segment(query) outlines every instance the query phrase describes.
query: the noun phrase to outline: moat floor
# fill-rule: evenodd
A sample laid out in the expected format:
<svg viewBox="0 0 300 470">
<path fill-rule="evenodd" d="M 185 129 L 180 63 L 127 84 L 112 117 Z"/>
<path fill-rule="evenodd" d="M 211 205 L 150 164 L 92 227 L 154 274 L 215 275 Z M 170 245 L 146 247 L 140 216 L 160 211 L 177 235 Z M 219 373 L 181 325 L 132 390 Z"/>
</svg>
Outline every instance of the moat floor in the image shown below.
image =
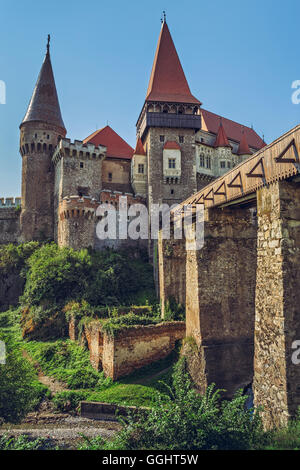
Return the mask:
<svg viewBox="0 0 300 470">
<path fill-rule="evenodd" d="M 121 428 L 120 423 L 106 420 L 94 420 L 71 415 L 64 413 L 52 413 L 43 412 L 41 413 L 30 413 L 19 425 L 7 424 L 0 426 L 0 436 L 5 435 L 9 437 L 15 437 L 26 434 L 31 438 L 35 439 L 39 437 L 47 439 L 53 448 L 57 447 L 65 449 L 76 449 L 80 441 L 82 441 L 82 434 L 90 438 L 100 436 L 106 439 L 112 438 L 117 431 Z"/>
</svg>

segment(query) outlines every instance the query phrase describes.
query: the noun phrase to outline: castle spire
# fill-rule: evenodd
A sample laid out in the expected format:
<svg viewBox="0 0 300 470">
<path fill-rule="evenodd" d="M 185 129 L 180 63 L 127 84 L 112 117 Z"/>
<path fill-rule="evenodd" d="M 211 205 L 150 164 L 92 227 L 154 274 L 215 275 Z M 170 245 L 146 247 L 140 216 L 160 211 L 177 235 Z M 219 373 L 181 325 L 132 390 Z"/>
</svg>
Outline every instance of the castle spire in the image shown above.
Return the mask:
<svg viewBox="0 0 300 470">
<path fill-rule="evenodd" d="M 224 127 L 223 128 L 222 118 L 220 118 L 220 123 L 219 127 L 218 132 L 214 146 L 215 148 L 222 147 L 231 147 L 228 140 Z"/>
<path fill-rule="evenodd" d="M 183 70 L 174 44 L 166 21 L 165 11 L 162 20 L 162 24 L 159 38 L 154 60 L 146 97 L 146 101 L 154 101 L 171 102 L 193 104 L 202 104 L 192 95 Z"/>
<path fill-rule="evenodd" d="M 246 135 L 244 131 L 244 127 L 243 126 L 242 133 L 242 137 L 239 146 L 238 151 L 238 155 L 242 156 L 243 155 L 251 155 L 252 153 L 250 150 L 246 137 Z"/>
<path fill-rule="evenodd" d="M 46 54 L 28 107 L 27 111 L 21 125 L 28 122 L 35 121 L 43 122 L 48 124 L 52 124 L 65 130 L 65 128 L 61 113 L 54 77 L 50 56 L 50 35 L 48 35 L 47 48 Z"/>
</svg>

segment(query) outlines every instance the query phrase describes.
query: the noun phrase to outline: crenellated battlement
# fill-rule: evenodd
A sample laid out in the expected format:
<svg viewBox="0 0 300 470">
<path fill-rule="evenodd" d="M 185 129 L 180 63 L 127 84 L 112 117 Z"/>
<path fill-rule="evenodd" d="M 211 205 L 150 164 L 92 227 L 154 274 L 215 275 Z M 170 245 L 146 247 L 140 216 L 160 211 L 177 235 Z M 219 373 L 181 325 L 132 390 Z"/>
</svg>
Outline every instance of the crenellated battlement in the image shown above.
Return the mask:
<svg viewBox="0 0 300 470">
<path fill-rule="evenodd" d="M 87 196 L 80 197 L 75 195 L 76 196 L 71 196 L 63 198 L 59 205 L 59 212 L 60 220 L 83 217 L 91 219 L 95 217 L 95 213 L 98 207 L 102 203 L 95 199 Z"/>
<path fill-rule="evenodd" d="M 74 140 L 74 142 L 67 138 L 62 138 L 59 142 L 54 152 L 52 160 L 55 165 L 62 157 L 67 157 L 85 159 L 104 159 L 106 155 L 106 146 L 96 146 L 90 143 L 85 143 L 79 140 Z"/>
<path fill-rule="evenodd" d="M 21 199 L 20 197 L 16 197 L 16 198 L 11 197 L 9 198 L 0 198 L 0 209 L 12 208 L 16 208 L 21 206 Z"/>
</svg>

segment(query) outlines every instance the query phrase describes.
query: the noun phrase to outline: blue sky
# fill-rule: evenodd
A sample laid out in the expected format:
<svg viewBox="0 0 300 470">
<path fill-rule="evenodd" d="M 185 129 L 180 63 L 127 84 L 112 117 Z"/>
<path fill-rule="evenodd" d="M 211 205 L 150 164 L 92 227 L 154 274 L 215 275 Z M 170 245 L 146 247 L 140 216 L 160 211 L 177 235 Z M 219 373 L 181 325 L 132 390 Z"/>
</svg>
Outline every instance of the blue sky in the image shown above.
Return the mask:
<svg viewBox="0 0 300 470">
<path fill-rule="evenodd" d="M 51 56 L 64 121 L 70 138 L 83 139 L 95 130 L 109 123 L 130 145 L 135 146 L 135 124 L 144 100 L 160 28 L 161 10 L 166 10 L 168 24 L 192 92 L 203 103 L 203 107 L 254 128 L 268 143 L 300 122 L 300 105 L 291 104 L 292 82 L 300 79 L 299 47 L 300 0 L 273 1 L 269 0 L 235 0 L 204 2 L 198 0 L 104 1 L 53 0 L 49 1 L 25 0 L 0 0 L 0 46 L 0 80 L 5 81 L 7 90 L 6 104 L 0 106 L 0 197 L 16 196 L 21 194 L 21 158 L 18 152 L 19 125 L 24 115 L 45 54 L 47 34 L 51 34 Z"/>
</svg>

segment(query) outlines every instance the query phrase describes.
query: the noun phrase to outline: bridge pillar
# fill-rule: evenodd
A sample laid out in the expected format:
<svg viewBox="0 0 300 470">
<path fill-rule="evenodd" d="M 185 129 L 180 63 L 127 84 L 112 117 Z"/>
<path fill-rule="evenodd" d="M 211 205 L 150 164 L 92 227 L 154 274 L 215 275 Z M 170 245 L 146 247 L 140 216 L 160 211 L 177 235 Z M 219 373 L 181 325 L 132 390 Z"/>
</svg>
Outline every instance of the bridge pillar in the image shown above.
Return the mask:
<svg viewBox="0 0 300 470">
<path fill-rule="evenodd" d="M 162 315 L 164 318 L 166 303 L 173 298 L 178 304 L 185 306 L 186 292 L 186 260 L 185 239 L 180 239 L 176 240 L 172 236 L 170 240 L 162 239 L 162 234 L 161 231 L 158 244 L 159 266 L 159 286 Z"/>
<path fill-rule="evenodd" d="M 270 428 L 274 426 L 286 425 L 289 417 L 294 415 L 300 403 L 300 364 L 294 364 L 292 356 L 296 351 L 291 348 L 294 341 L 300 340 L 300 185 L 289 181 L 279 181 L 259 190 L 257 194 L 258 228 L 258 251 L 256 297 L 254 383 L 254 396 L 255 406 L 263 406 L 262 416 L 265 428 Z"/>
<path fill-rule="evenodd" d="M 193 337 L 193 342 L 187 340 L 182 352 L 188 359 L 189 371 L 200 392 L 204 392 L 208 384 L 215 383 L 217 387 L 227 390 L 224 395 L 230 397 L 237 390 L 250 384 L 253 378 L 254 330 L 255 306 L 256 250 L 257 226 L 251 210 L 235 208 L 215 209 L 206 210 L 204 242 L 204 247 L 197 251 L 186 251 L 186 323 L 187 337 Z"/>
</svg>

